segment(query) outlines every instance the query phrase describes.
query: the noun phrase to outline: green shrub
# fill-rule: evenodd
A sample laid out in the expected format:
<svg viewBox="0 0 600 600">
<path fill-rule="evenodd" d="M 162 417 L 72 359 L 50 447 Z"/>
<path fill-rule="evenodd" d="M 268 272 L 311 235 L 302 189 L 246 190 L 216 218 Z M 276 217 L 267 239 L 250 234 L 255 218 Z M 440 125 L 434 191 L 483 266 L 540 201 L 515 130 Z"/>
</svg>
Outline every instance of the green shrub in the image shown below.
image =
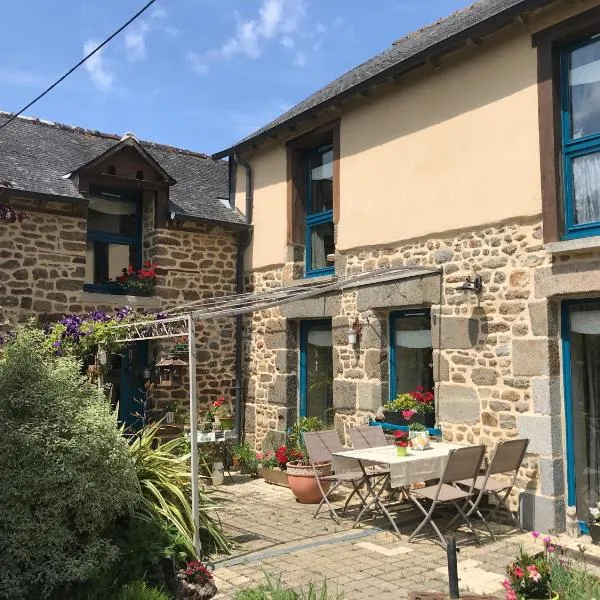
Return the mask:
<svg viewBox="0 0 600 600">
<path fill-rule="evenodd" d="M 320 586 L 310 581 L 306 590 L 301 589 L 297 590 L 283 587 L 280 580 L 276 581 L 267 575 L 267 582 L 259 586 L 238 591 L 234 596 L 234 600 L 343 600 L 343 594 L 336 593 L 332 596 L 328 590 L 327 580 Z"/>
<path fill-rule="evenodd" d="M 43 333 L 26 327 L 18 333 L 15 340 L 5 347 L 0 363 L 0 587 L 0 597 L 7 600 L 40 600 L 54 595 L 68 599 L 71 587 L 94 577 L 118 560 L 118 548 L 106 533 L 117 518 L 131 510 L 141 497 L 126 442 L 121 436 L 109 406 L 99 395 L 97 389 L 80 375 L 81 366 L 74 358 L 56 358 L 43 348 Z"/>
<path fill-rule="evenodd" d="M 241 469 L 242 473 L 251 474 L 255 474 L 258 472 L 259 462 L 256 456 L 256 453 L 248 443 L 239 443 L 234 446 L 233 451 L 233 456 L 239 459 Z"/>
<path fill-rule="evenodd" d="M 189 445 L 183 437 L 161 444 L 157 438 L 160 422 L 146 428 L 131 442 L 130 452 L 143 496 L 143 500 L 136 513 L 140 518 L 159 522 L 178 531 L 185 546 L 189 558 L 197 558 L 193 545 L 193 518 L 190 500 L 191 490 L 190 455 L 185 453 Z M 228 552 L 231 544 L 221 527 L 208 513 L 218 507 L 202 488 L 199 496 L 200 537 L 205 550 Z"/>
<path fill-rule="evenodd" d="M 168 594 L 159 589 L 148 587 L 144 581 L 140 580 L 136 580 L 122 588 L 114 600 L 171 600 L 172 597 Z"/>
</svg>

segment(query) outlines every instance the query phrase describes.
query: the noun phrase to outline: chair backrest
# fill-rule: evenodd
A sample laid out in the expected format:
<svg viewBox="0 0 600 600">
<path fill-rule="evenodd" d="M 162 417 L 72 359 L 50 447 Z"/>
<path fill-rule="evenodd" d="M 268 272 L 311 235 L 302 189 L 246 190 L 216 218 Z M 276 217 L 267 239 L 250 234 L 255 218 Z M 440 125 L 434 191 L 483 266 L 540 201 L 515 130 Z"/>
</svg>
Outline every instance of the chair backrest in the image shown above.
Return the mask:
<svg viewBox="0 0 600 600">
<path fill-rule="evenodd" d="M 311 463 L 317 463 L 331 461 L 333 452 L 343 451 L 344 449 L 335 430 L 327 430 L 329 431 L 306 432 L 302 433 L 305 446 Z"/>
<path fill-rule="evenodd" d="M 529 443 L 529 439 L 517 439 L 499 442 L 495 448 L 488 467 L 488 474 L 491 475 L 501 473 L 518 472 L 526 452 Z"/>
<path fill-rule="evenodd" d="M 382 426 L 361 426 L 363 427 L 352 428 L 349 432 L 352 445 L 354 449 L 361 449 L 385 446 L 388 445 Z"/>
<path fill-rule="evenodd" d="M 474 479 L 477 475 L 481 466 L 485 452 L 485 445 L 468 446 L 450 451 L 442 476 L 439 484 L 450 483 L 467 479 Z"/>
</svg>

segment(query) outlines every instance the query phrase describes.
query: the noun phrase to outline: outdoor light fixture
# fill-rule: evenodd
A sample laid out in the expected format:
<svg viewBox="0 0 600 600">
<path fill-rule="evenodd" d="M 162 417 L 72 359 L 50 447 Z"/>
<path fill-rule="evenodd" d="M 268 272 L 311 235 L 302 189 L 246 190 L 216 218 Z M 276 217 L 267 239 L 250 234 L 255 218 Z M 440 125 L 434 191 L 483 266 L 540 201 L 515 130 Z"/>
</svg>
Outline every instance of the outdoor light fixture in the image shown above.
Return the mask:
<svg viewBox="0 0 600 600">
<path fill-rule="evenodd" d="M 362 326 L 359 321 L 357 316 L 348 331 L 348 343 L 351 345 L 355 345 L 359 343 L 361 338 Z"/>
<path fill-rule="evenodd" d="M 482 293 L 483 288 L 482 283 L 482 279 L 480 275 L 475 275 L 474 279 L 467 277 L 465 282 L 456 289 L 462 292 L 473 292 L 478 295 Z"/>
<path fill-rule="evenodd" d="M 187 363 L 181 360 L 174 358 L 172 354 L 169 354 L 166 359 L 162 359 L 156 366 L 159 370 L 160 377 L 159 386 L 164 387 L 178 387 L 182 384 L 183 374 L 183 368 L 187 366 Z"/>
</svg>

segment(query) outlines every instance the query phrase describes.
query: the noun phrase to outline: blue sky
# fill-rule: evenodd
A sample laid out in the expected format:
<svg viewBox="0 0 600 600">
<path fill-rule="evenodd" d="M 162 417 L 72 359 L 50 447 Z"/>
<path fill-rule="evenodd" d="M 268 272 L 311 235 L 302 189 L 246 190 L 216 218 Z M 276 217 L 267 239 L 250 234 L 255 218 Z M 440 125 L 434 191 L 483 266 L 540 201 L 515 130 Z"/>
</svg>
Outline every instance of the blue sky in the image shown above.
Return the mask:
<svg viewBox="0 0 600 600">
<path fill-rule="evenodd" d="M 158 0 L 146 14 L 46 97 L 27 111 L 29 115 L 111 133 L 134 132 L 141 138 L 209 153 L 222 149 L 261 126 L 352 67 L 385 49 L 397 38 L 471 3 L 465 0 Z M 23 0 L 2 6 L 4 28 L 0 37 L 0 110 L 13 111 L 21 108 L 88 51 L 140 9 L 144 0 Z"/>
</svg>

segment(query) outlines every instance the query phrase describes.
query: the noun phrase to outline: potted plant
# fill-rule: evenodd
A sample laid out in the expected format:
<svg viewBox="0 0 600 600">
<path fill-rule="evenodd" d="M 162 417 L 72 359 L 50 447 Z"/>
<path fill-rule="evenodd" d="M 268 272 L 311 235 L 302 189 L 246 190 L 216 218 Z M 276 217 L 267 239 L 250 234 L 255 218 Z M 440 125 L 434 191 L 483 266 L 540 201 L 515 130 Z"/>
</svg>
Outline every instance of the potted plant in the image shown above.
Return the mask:
<svg viewBox="0 0 600 600">
<path fill-rule="evenodd" d="M 315 475 L 319 477 L 324 477 L 331 474 L 331 461 L 316 464 L 312 465 L 306 457 L 292 459 L 286 463 L 286 468 L 288 484 L 295 496 L 297 501 L 304 504 L 314 504 L 319 503 L 322 499 L 322 495 L 317 482 Z M 321 481 L 321 487 L 326 494 L 330 486 L 330 481 Z"/>
<path fill-rule="evenodd" d="M 199 561 L 188 562 L 186 568 L 179 571 L 178 576 L 179 585 L 178 594 L 179 598 L 187 600 L 207 600 L 215 596 L 218 590 L 214 582 L 212 573 Z"/>
<path fill-rule="evenodd" d="M 589 521 L 587 523 L 590 535 L 592 539 L 593 544 L 598 545 L 600 544 L 600 501 L 596 507 L 590 508 L 590 512 L 593 518 Z"/>
<path fill-rule="evenodd" d="M 235 445 L 232 452 L 233 458 L 237 458 L 241 474 L 257 475 L 259 463 L 255 453 L 248 443 L 241 443 Z"/>
<path fill-rule="evenodd" d="M 148 296 L 152 294 L 157 283 L 156 274 L 156 266 L 150 263 L 150 261 L 144 261 L 142 268 L 136 270 L 132 265 L 122 269 L 122 274 L 116 277 L 114 283 L 125 292 L 130 292 L 136 295 Z"/>
<path fill-rule="evenodd" d="M 403 431 L 396 431 L 394 435 L 394 444 L 398 456 L 403 457 L 407 456 L 408 452 L 408 448 L 412 445 L 411 441 L 409 438 L 409 432 Z"/>
<path fill-rule="evenodd" d="M 218 420 L 221 430 L 233 430 L 233 420 L 234 420 L 232 407 L 230 402 L 227 402 L 224 396 L 219 396 L 216 400 L 211 403 L 210 410 L 211 415 Z"/>
<path fill-rule="evenodd" d="M 555 554 L 555 547 L 550 536 L 543 538 L 544 550 L 535 554 L 530 554 L 521 549 L 519 556 L 507 566 L 507 577 L 503 584 L 506 594 L 506 600 L 559 600 L 559 595 L 552 591 L 552 572 L 554 567 L 559 561 Z M 532 534 L 536 539 L 541 536 L 535 530 Z"/>
<path fill-rule="evenodd" d="M 276 453 L 272 451 L 267 451 L 263 453 L 260 452 L 256 454 L 257 461 L 260 462 L 259 475 L 264 478 L 265 482 L 271 484 L 289 487 L 286 470 L 285 470 L 287 461 L 287 451 L 285 457 L 281 456 L 281 458 L 286 461 L 281 464 L 278 460 Z"/>
<path fill-rule="evenodd" d="M 416 450 L 422 450 L 426 449 L 430 447 L 430 441 L 429 434 L 426 427 L 421 423 L 416 422 L 410 424 L 409 429 L 409 438 L 411 442 L 411 447 Z"/>
<path fill-rule="evenodd" d="M 179 338 L 177 338 L 175 343 L 173 347 L 172 353 L 177 356 L 183 356 L 183 355 L 187 356 L 189 351 L 188 340 L 188 336 L 184 335 Z"/>
<path fill-rule="evenodd" d="M 435 423 L 434 395 L 432 391 L 425 391 L 423 386 L 419 386 L 413 391 L 400 394 L 394 399 L 385 404 L 383 408 L 384 418 L 385 422 L 398 425 L 405 425 L 418 422 L 428 427 L 433 427 Z"/>
</svg>

